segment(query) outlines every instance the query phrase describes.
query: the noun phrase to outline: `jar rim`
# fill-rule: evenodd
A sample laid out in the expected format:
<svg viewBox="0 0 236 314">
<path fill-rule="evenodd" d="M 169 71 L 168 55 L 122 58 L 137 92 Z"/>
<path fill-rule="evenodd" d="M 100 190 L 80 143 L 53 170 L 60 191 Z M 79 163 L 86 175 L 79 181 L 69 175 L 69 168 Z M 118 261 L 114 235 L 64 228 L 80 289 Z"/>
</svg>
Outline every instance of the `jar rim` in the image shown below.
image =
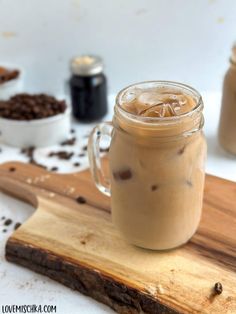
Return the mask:
<svg viewBox="0 0 236 314">
<path fill-rule="evenodd" d="M 180 83 L 175 81 L 159 80 L 152 80 L 150 81 L 144 81 L 136 83 L 129 85 L 121 90 L 117 95 L 115 101 L 115 110 L 118 108 L 119 111 L 130 119 L 145 123 L 151 124 L 156 123 L 163 123 L 161 124 L 170 123 L 175 123 L 185 118 L 193 115 L 196 113 L 201 112 L 203 108 L 203 104 L 202 97 L 198 91 L 190 86 L 186 84 Z M 190 111 L 183 114 L 169 117 L 153 117 L 139 116 L 134 114 L 127 111 L 121 106 L 122 98 L 126 92 L 130 89 L 132 89 L 140 87 L 144 87 L 146 85 L 150 85 L 164 87 L 170 87 L 177 88 L 186 92 L 193 96 L 197 99 L 195 107 Z"/>
</svg>

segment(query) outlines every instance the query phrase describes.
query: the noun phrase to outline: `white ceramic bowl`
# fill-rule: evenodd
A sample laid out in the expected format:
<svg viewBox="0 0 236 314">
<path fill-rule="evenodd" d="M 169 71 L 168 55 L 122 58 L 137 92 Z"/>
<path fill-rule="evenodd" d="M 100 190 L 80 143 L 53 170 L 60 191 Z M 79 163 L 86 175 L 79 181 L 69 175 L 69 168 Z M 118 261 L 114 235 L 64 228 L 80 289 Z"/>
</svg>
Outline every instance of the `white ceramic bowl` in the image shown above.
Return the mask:
<svg viewBox="0 0 236 314">
<path fill-rule="evenodd" d="M 70 123 L 71 118 L 70 116 L 71 110 L 68 106 L 65 112 L 51 117 L 41 119 L 26 121 L 13 120 L 4 118 L 0 118 L 0 131 L 4 142 L 9 145 L 21 148 L 32 146 L 39 147 L 51 146 L 59 143 L 67 139 L 70 131 Z"/>
<path fill-rule="evenodd" d="M 12 64 L 8 63 L 0 62 L 0 66 L 6 68 L 6 69 L 19 70 L 19 72 L 20 72 L 18 77 L 7 82 L 0 84 L 0 100 L 6 100 L 18 93 L 22 92 L 23 88 L 24 78 L 24 70 L 20 67 L 17 65 Z"/>
</svg>

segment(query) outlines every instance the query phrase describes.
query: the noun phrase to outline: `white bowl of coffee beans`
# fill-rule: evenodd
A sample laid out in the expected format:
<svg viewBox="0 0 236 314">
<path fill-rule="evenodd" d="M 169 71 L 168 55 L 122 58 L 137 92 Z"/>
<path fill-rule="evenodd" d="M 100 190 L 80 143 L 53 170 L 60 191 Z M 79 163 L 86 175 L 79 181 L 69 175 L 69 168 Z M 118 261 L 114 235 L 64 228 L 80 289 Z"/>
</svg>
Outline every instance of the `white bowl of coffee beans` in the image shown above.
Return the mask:
<svg viewBox="0 0 236 314">
<path fill-rule="evenodd" d="M 21 92 L 23 87 L 23 83 L 24 73 L 23 69 L 15 65 L 7 63 L 1 63 L 0 66 L 0 100 L 6 100 L 10 97 L 17 93 Z"/>
<path fill-rule="evenodd" d="M 58 100 L 52 96 L 44 94 L 37 94 L 33 95 L 24 93 L 25 94 L 18 94 L 4 101 L 0 100 L 0 131 L 4 142 L 9 145 L 21 148 L 32 146 L 37 147 L 43 147 L 58 144 L 66 139 L 70 131 L 70 116 L 71 110 L 66 104 L 64 100 Z"/>
</svg>

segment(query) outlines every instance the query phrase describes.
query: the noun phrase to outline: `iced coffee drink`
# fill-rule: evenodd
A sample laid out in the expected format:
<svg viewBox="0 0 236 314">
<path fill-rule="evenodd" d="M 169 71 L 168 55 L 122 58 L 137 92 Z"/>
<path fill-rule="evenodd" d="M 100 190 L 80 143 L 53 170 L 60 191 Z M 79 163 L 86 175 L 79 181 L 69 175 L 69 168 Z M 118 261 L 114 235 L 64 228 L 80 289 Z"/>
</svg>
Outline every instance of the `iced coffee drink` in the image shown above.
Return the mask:
<svg viewBox="0 0 236 314">
<path fill-rule="evenodd" d="M 236 155 L 236 43 L 232 50 L 232 55 L 230 59 L 230 66 L 226 74 L 224 79 L 223 92 L 221 112 L 219 128 L 219 141 L 223 148 L 229 152 Z"/>
<path fill-rule="evenodd" d="M 204 164 L 206 152 L 206 143 L 202 132 L 203 120 L 202 110 L 203 106 L 200 95 L 193 89 L 184 85 L 170 82 L 145 82 L 127 88 L 119 93 L 116 100 L 112 137 L 109 155 L 111 190 L 112 218 L 115 225 L 128 242 L 144 248 L 161 250 L 173 248 L 185 243 L 190 239 L 197 229 L 201 216 L 204 181 Z"/>
</svg>

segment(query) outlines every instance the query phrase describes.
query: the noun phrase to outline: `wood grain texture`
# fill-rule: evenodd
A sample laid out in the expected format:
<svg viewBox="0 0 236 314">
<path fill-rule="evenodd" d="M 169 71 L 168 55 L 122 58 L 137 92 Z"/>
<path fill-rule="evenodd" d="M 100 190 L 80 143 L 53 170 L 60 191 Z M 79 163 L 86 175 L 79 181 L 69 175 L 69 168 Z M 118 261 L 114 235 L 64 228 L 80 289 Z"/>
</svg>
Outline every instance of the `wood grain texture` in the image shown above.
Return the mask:
<svg viewBox="0 0 236 314">
<path fill-rule="evenodd" d="M 89 172 L 85 171 L 77 174 L 63 175 L 53 174 L 34 166 L 18 163 L 8 163 L 0 166 L 0 186 L 1 190 L 28 202 L 37 208 L 33 216 L 20 227 L 8 240 L 6 248 L 6 258 L 10 261 L 21 265 L 48 276 L 71 288 L 75 289 L 108 305 L 120 313 L 189 313 L 236 314 L 236 183 L 207 175 L 205 189 L 203 216 L 198 231 L 188 244 L 175 250 L 160 252 L 140 249 L 125 242 L 111 223 L 109 199 L 98 192 L 91 181 Z M 213 295 L 213 289 L 215 282 L 222 282 L 224 292 L 220 295 Z M 83 196 L 87 199 L 87 204 L 80 204 L 75 200 L 79 196 Z M 13 166 L 17 170 L 13 172 L 8 171 Z"/>
</svg>

